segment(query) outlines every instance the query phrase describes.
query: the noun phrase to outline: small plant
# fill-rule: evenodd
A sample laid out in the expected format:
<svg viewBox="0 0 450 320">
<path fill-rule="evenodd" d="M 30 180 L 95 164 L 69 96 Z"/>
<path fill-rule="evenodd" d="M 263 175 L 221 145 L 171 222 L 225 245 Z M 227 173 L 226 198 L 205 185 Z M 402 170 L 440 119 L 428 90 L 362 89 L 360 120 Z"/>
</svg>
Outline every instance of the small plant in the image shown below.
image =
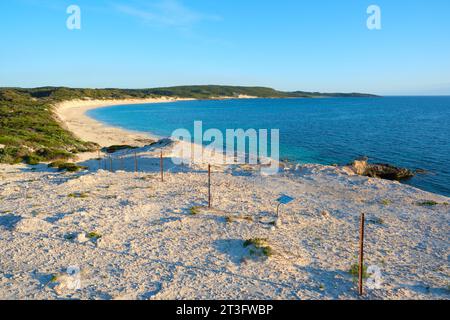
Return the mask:
<svg viewBox="0 0 450 320">
<path fill-rule="evenodd" d="M 102 151 L 109 153 L 114 153 L 121 150 L 132 149 L 136 149 L 139 147 L 127 145 L 113 145 L 102 149 Z"/>
<path fill-rule="evenodd" d="M 197 206 L 193 206 L 195 207 L 191 207 L 189 210 L 189 213 L 192 215 L 196 215 L 200 213 L 201 207 Z"/>
<path fill-rule="evenodd" d="M 360 264 L 356 263 L 352 265 L 349 271 L 349 272 L 354 278 L 358 278 L 359 276 L 359 265 Z M 367 266 L 365 265 L 363 265 L 363 279 L 367 279 L 368 277 L 367 270 Z"/>
<path fill-rule="evenodd" d="M 39 156 L 35 155 L 31 154 L 33 155 L 28 155 L 23 158 L 26 164 L 33 165 L 38 165 L 42 159 Z"/>
<path fill-rule="evenodd" d="M 58 275 L 52 275 L 50 280 L 49 281 L 50 283 L 54 283 L 58 281 Z"/>
<path fill-rule="evenodd" d="M 86 235 L 87 237 L 88 238 L 92 240 L 97 240 L 101 238 L 103 236 L 96 232 L 90 232 Z"/>
<path fill-rule="evenodd" d="M 83 170 L 87 170 L 88 168 L 89 167 L 81 166 L 77 165 L 77 164 L 65 162 L 63 161 L 56 161 L 49 164 L 48 167 L 55 168 L 56 168 L 60 171 L 77 172 Z"/>
<path fill-rule="evenodd" d="M 249 251 L 251 255 L 262 255 L 268 257 L 272 256 L 273 254 L 273 250 L 268 244 L 267 239 L 259 238 L 254 238 L 246 240 L 243 244 L 243 248 L 251 247 Z"/>
<path fill-rule="evenodd" d="M 436 202 L 432 200 L 428 200 L 426 201 L 418 202 L 417 205 L 422 206 L 427 206 L 429 207 L 438 205 L 439 203 Z"/>
<path fill-rule="evenodd" d="M 388 199 L 383 199 L 382 201 L 381 199 L 381 204 L 386 206 L 392 204 L 392 201 Z"/>
<path fill-rule="evenodd" d="M 263 255 L 267 257 L 271 257 L 273 255 L 273 251 L 271 247 L 269 246 L 265 246 L 267 247 L 263 247 L 261 248 L 262 250 Z"/>
<path fill-rule="evenodd" d="M 90 197 L 88 196 L 90 195 L 86 192 L 74 192 L 76 193 L 71 193 L 67 196 L 70 198 L 82 198 L 82 199 Z"/>
<path fill-rule="evenodd" d="M 225 216 L 225 221 L 228 223 L 232 223 L 234 220 L 233 221 L 232 217 L 228 216 L 226 218 Z"/>
</svg>

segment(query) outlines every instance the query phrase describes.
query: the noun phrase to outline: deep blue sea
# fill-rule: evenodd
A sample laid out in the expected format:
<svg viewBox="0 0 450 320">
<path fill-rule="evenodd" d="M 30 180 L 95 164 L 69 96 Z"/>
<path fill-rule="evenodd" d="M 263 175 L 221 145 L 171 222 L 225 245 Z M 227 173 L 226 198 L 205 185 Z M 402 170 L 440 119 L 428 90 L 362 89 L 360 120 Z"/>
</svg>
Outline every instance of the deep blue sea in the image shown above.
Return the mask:
<svg viewBox="0 0 450 320">
<path fill-rule="evenodd" d="M 280 129 L 280 158 L 302 163 L 345 164 L 362 155 L 368 156 L 371 162 L 381 162 L 409 168 L 427 170 L 428 174 L 420 174 L 405 183 L 433 192 L 450 196 L 450 97 L 383 97 L 381 98 L 334 98 L 312 99 L 265 99 L 196 101 L 126 106 L 116 106 L 91 110 L 88 115 L 104 123 L 132 130 L 145 131 L 161 136 L 170 136 L 175 129 L 186 128 L 192 132 L 194 121 L 203 120 L 203 129 L 218 128 L 225 134 L 225 129 Z"/>
</svg>

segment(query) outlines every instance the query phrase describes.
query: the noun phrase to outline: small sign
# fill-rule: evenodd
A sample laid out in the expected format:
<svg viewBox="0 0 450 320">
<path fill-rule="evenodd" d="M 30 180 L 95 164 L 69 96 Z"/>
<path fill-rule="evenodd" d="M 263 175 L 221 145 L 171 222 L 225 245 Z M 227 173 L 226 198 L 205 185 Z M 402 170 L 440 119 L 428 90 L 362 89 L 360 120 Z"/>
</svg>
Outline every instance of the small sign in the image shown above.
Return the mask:
<svg viewBox="0 0 450 320">
<path fill-rule="evenodd" d="M 284 204 L 285 205 L 293 201 L 294 199 L 295 198 L 285 195 L 281 195 L 277 200 L 280 204 Z"/>
</svg>

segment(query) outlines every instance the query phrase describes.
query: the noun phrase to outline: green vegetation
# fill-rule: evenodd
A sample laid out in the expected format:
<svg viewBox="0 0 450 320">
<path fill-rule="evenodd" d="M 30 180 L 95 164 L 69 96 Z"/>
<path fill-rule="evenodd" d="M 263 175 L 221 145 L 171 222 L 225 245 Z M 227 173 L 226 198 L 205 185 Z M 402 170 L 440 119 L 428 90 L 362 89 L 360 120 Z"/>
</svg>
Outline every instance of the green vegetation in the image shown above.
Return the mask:
<svg viewBox="0 0 450 320">
<path fill-rule="evenodd" d="M 15 88 L 0 88 L 0 163 L 16 163 L 23 162 L 34 165 L 40 162 L 47 162 L 59 160 L 67 160 L 77 153 L 98 150 L 98 145 L 91 142 L 85 142 L 78 139 L 60 125 L 53 112 L 53 106 L 57 103 L 68 100 L 79 99 L 109 99 L 150 98 L 164 96 L 186 98 L 205 99 L 225 97 L 236 97 L 243 95 L 265 98 L 310 97 L 365 97 L 370 95 L 353 93 L 349 94 L 334 93 L 328 94 L 298 91 L 292 92 L 285 92 L 263 87 L 249 87 L 208 85 L 206 86 L 183 86 L 162 88 L 144 89 L 79 89 L 60 87 L 45 87 L 29 89 Z M 118 146 L 111 146 L 112 150 L 119 150 Z"/>
<path fill-rule="evenodd" d="M 58 275 L 52 275 L 49 281 L 49 282 L 53 283 L 58 281 Z"/>
<path fill-rule="evenodd" d="M 154 95 L 179 97 L 201 99 L 207 99 L 217 97 L 237 97 L 241 95 L 251 96 L 263 98 L 276 98 L 303 97 L 307 98 L 318 97 L 356 97 L 371 96 L 371 95 L 352 93 L 349 94 L 339 93 L 326 94 L 317 92 L 306 92 L 302 91 L 288 92 L 278 91 L 274 89 L 265 87 L 253 87 L 231 86 L 205 85 L 200 85 L 198 86 L 183 86 L 160 88 L 148 89 L 147 91 Z"/>
<path fill-rule="evenodd" d="M 273 255 L 273 250 L 268 244 L 267 239 L 259 238 L 254 238 L 246 240 L 243 244 L 243 248 L 252 247 L 249 252 L 253 255 L 269 257 Z"/>
<path fill-rule="evenodd" d="M 90 197 L 88 196 L 90 195 L 86 192 L 74 192 L 76 193 L 71 193 L 67 196 L 70 198 L 82 198 L 82 199 Z"/>
<path fill-rule="evenodd" d="M 62 161 L 58 160 L 60 161 L 56 161 L 49 164 L 48 167 L 55 168 L 56 168 L 61 171 L 75 172 L 88 169 L 87 167 L 78 165 L 73 163 L 69 163 Z"/>
<path fill-rule="evenodd" d="M 349 271 L 349 272 L 354 278 L 358 278 L 359 276 L 359 265 L 360 264 L 356 263 L 352 265 Z M 366 265 L 363 265 L 362 270 L 363 268 L 363 279 L 367 279 L 368 278 L 367 267 Z"/>
<path fill-rule="evenodd" d="M 200 213 L 201 207 L 199 206 L 193 206 L 195 207 L 191 207 L 189 210 L 189 213 L 192 215 L 196 215 Z"/>
<path fill-rule="evenodd" d="M 439 203 L 432 200 L 430 200 L 426 201 L 418 202 L 417 205 L 422 206 L 435 206 L 439 204 Z"/>
<path fill-rule="evenodd" d="M 392 204 L 392 201 L 387 199 L 383 199 L 382 201 L 381 199 L 381 204 L 385 205 L 386 206 Z"/>
<path fill-rule="evenodd" d="M 69 132 L 61 127 L 55 118 L 51 107 L 52 101 L 48 100 L 35 98 L 29 93 L 25 91 L 16 89 L 0 89 L 0 144 L 5 146 L 0 149 L 0 163 L 16 163 L 23 162 L 34 165 L 40 162 L 62 159 L 67 159 L 79 152 L 90 151 L 96 148 L 96 144 L 81 141 L 76 138 Z"/>
<path fill-rule="evenodd" d="M 131 149 L 135 149 L 139 148 L 135 146 L 123 145 L 112 145 L 114 146 L 107 147 L 102 149 L 102 151 L 109 153 L 113 153 L 122 150 Z"/>
<path fill-rule="evenodd" d="M 88 238 L 92 240 L 97 240 L 101 238 L 103 236 L 96 232 L 90 232 L 86 235 L 87 237 Z"/>
</svg>

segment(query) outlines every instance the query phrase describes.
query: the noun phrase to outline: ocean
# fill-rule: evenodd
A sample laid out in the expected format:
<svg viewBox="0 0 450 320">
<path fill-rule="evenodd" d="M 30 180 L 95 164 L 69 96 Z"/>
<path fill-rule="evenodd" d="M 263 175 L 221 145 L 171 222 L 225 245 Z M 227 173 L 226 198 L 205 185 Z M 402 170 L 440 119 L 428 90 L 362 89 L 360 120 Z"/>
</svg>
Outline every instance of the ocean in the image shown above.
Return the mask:
<svg viewBox="0 0 450 320">
<path fill-rule="evenodd" d="M 115 106 L 90 110 L 88 116 L 107 124 L 127 129 L 148 132 L 161 136 L 170 136 L 175 129 L 184 128 L 193 132 L 194 121 L 202 121 L 204 130 L 211 128 L 218 128 L 225 134 L 225 129 L 280 129 L 280 158 L 299 163 L 346 164 L 360 156 L 367 156 L 371 162 L 380 162 L 408 168 L 426 170 L 426 174 L 419 174 L 404 183 L 435 193 L 450 196 L 450 97 L 383 97 L 379 98 L 256 99 L 207 100 L 139 105 Z"/>
</svg>

